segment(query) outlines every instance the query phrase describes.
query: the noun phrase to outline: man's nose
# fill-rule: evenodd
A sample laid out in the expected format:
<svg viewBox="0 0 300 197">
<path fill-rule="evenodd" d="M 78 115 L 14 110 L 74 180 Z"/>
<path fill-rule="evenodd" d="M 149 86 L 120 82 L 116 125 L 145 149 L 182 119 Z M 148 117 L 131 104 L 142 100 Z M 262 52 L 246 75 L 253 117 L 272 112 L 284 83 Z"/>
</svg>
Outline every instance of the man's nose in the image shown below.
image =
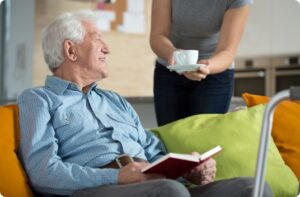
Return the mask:
<svg viewBox="0 0 300 197">
<path fill-rule="evenodd" d="M 110 53 L 110 49 L 108 47 L 104 47 L 103 51 L 105 54 L 109 54 Z"/>
<path fill-rule="evenodd" d="M 109 54 L 110 53 L 110 49 L 107 44 L 103 42 L 102 52 L 106 54 Z"/>
</svg>

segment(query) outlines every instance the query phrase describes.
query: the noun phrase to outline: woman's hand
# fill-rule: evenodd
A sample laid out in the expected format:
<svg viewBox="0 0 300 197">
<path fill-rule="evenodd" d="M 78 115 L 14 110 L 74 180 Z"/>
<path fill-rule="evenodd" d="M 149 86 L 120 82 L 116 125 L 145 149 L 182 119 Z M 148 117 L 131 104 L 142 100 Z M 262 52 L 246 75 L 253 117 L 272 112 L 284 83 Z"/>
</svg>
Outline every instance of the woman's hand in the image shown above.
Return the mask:
<svg viewBox="0 0 300 197">
<path fill-rule="evenodd" d="M 175 59 L 174 58 L 173 53 L 176 51 L 183 50 L 181 49 L 176 49 L 172 50 L 172 51 L 169 55 L 167 61 L 168 61 L 168 65 L 175 65 L 176 63 Z"/>
<path fill-rule="evenodd" d="M 210 74 L 209 65 L 209 61 L 207 60 L 201 60 L 197 63 L 199 64 L 203 64 L 207 66 L 201 66 L 198 70 L 194 71 L 186 72 L 182 73 L 185 77 L 191 80 L 196 81 L 200 81 L 204 79 Z"/>
</svg>

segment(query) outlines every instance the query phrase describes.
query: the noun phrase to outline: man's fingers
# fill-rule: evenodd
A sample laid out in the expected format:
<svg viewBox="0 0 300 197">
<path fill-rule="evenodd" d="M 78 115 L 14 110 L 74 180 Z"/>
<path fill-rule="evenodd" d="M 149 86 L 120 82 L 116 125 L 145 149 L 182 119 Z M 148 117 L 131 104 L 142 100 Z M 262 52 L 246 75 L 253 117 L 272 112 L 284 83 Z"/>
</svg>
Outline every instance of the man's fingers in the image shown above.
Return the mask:
<svg viewBox="0 0 300 197">
<path fill-rule="evenodd" d="M 166 178 L 164 175 L 158 174 L 144 174 L 145 180 L 159 179 Z"/>
<path fill-rule="evenodd" d="M 145 168 L 146 166 L 151 165 L 149 163 L 145 162 L 133 162 L 133 166 L 139 169 Z"/>
</svg>

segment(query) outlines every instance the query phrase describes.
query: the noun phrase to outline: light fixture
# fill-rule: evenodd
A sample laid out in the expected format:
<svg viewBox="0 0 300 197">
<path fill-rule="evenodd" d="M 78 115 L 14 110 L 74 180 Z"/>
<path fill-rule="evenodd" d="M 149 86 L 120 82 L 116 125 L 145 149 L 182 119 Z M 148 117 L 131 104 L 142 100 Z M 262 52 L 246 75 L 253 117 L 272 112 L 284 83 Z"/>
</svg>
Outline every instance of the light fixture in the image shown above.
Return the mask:
<svg viewBox="0 0 300 197">
<path fill-rule="evenodd" d="M 69 0 L 72 1 L 84 2 L 99 3 L 114 3 L 117 1 L 115 0 Z"/>
</svg>

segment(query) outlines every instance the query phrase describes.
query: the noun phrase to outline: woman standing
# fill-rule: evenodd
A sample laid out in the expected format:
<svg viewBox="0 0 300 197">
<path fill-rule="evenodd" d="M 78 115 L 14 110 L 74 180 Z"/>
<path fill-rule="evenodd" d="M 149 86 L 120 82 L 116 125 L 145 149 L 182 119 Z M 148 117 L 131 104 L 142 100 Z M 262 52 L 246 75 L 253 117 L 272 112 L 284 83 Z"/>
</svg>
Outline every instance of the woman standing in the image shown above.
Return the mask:
<svg viewBox="0 0 300 197">
<path fill-rule="evenodd" d="M 196 114 L 207 113 L 226 113 L 229 107 L 232 94 L 232 90 L 234 77 L 234 59 L 246 22 L 249 10 L 249 5 L 253 0 L 152 0 L 152 16 L 150 40 L 151 48 L 158 57 L 156 61 L 154 77 L 154 97 L 155 107 L 158 125 L 163 125 L 170 122 Z M 170 71 L 165 67 L 176 63 L 173 57 L 173 52 L 181 49 L 195 49 L 199 51 L 198 63 L 208 65 L 205 67 L 200 68 L 196 71 L 179 74 Z"/>
</svg>

